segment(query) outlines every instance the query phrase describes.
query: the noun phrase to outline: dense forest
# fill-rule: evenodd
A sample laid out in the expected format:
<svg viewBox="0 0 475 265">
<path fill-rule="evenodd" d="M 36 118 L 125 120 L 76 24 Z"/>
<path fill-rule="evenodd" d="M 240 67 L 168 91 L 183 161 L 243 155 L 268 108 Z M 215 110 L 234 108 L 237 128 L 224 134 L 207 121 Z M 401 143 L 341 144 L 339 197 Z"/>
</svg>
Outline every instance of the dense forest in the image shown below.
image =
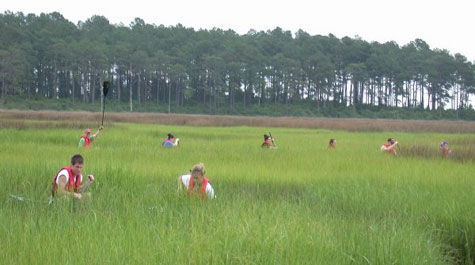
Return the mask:
<svg viewBox="0 0 475 265">
<path fill-rule="evenodd" d="M 104 16 L 94 16 L 76 25 L 57 12 L 41 15 L 6 12 L 0 15 L 0 102 L 9 97 L 31 100 L 63 100 L 73 103 L 100 105 L 102 100 L 101 85 L 104 80 L 111 81 L 112 87 L 107 98 L 108 102 L 125 105 L 130 112 L 145 106 L 156 105 L 169 112 L 181 106 L 201 106 L 206 113 L 220 113 L 219 109 L 246 108 L 257 109 L 276 105 L 287 115 L 292 115 L 292 106 L 297 105 L 312 110 L 345 109 L 351 111 L 374 108 L 434 112 L 451 109 L 457 112 L 472 109 L 469 99 L 475 92 L 475 64 L 460 54 L 452 55 L 448 50 L 432 49 L 424 40 L 418 39 L 402 46 L 394 42 L 368 42 L 358 37 L 313 36 L 302 30 L 294 33 L 278 28 L 264 32 L 252 30 L 242 36 L 231 30 L 214 29 L 210 30 L 187 28 L 181 25 L 171 26 L 148 24 L 138 17 L 129 25 L 112 25 Z"/>
</svg>

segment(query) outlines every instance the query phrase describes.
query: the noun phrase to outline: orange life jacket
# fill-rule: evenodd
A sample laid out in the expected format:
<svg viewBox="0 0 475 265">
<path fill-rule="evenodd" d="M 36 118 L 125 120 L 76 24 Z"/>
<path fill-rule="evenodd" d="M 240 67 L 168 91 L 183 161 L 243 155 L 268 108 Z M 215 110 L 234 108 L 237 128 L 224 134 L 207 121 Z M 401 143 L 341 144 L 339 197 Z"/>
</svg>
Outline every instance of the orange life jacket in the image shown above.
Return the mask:
<svg viewBox="0 0 475 265">
<path fill-rule="evenodd" d="M 59 174 L 62 170 L 67 170 L 69 177 L 68 182 L 66 188 L 69 191 L 74 190 L 74 192 L 78 192 L 80 187 L 81 181 L 81 175 L 78 175 L 75 182 L 74 177 L 71 167 L 66 167 L 64 168 L 60 169 L 54 177 L 51 189 L 52 194 L 53 198 L 54 196 L 57 191 L 58 186 L 56 182 Z"/>
<path fill-rule="evenodd" d="M 190 178 L 187 191 L 187 196 L 189 196 L 195 192 L 195 190 L 194 190 L 196 182 L 194 182 L 192 177 L 190 174 Z M 208 178 L 204 178 L 202 183 L 200 192 L 201 192 L 202 199 L 205 199 L 206 197 L 206 187 L 209 181 L 209 179 Z"/>
</svg>

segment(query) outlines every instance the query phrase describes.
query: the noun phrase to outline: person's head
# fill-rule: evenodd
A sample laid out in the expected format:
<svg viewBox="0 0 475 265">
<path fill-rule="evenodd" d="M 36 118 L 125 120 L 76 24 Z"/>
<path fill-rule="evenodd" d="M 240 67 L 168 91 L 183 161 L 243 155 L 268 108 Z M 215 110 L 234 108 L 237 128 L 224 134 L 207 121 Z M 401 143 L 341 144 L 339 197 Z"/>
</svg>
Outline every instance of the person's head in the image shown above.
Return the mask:
<svg viewBox="0 0 475 265">
<path fill-rule="evenodd" d="M 81 170 L 83 166 L 84 161 L 83 157 L 79 154 L 77 154 L 72 156 L 70 164 L 71 168 L 72 171 L 74 175 L 77 175 L 81 173 Z"/>
<path fill-rule="evenodd" d="M 91 130 L 88 128 L 84 130 L 86 131 L 85 132 L 86 136 L 89 136 L 91 134 Z"/>
<path fill-rule="evenodd" d="M 168 139 L 173 139 L 174 137 L 175 136 L 171 133 L 168 133 L 167 137 L 168 135 Z"/>
<path fill-rule="evenodd" d="M 329 146 L 334 147 L 336 146 L 336 139 L 332 139 L 334 138 L 330 139 L 329 144 Z"/>
<path fill-rule="evenodd" d="M 203 163 L 199 163 L 199 164 L 194 165 L 191 171 L 191 176 L 194 182 L 200 184 L 204 181 L 203 180 L 205 173 L 205 168 Z"/>
<path fill-rule="evenodd" d="M 395 140 L 392 138 L 388 138 L 387 141 L 388 143 L 393 144 L 395 143 Z"/>
<path fill-rule="evenodd" d="M 264 140 L 267 140 L 271 137 L 269 135 L 265 134 L 264 135 Z"/>
<path fill-rule="evenodd" d="M 444 140 L 443 140 L 440 145 L 440 148 L 448 148 L 448 142 Z"/>
</svg>

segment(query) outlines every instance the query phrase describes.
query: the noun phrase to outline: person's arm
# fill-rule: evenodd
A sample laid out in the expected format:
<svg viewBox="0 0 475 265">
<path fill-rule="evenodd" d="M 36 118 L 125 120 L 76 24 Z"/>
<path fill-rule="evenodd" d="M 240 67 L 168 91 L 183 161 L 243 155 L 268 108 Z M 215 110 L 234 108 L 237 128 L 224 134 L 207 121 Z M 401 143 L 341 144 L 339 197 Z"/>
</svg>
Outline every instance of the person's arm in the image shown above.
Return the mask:
<svg viewBox="0 0 475 265">
<path fill-rule="evenodd" d="M 208 184 L 206 188 L 206 193 L 209 199 L 214 199 L 215 197 L 215 195 L 214 190 L 210 184 Z"/>
<path fill-rule="evenodd" d="M 85 143 L 85 139 L 81 137 L 79 141 L 78 147 L 80 148 L 84 147 Z"/>
<path fill-rule="evenodd" d="M 182 176 L 180 176 L 180 178 L 179 176 L 177 180 L 178 184 L 178 191 L 182 191 L 183 189 L 183 185 L 184 187 L 182 180 Z"/>
<path fill-rule="evenodd" d="M 394 148 L 398 143 L 396 140 L 390 147 L 390 149 Z"/>
<path fill-rule="evenodd" d="M 96 132 L 92 137 L 91 140 L 97 137 L 99 133 L 103 130 L 103 126 L 100 126 L 98 130 Z"/>
<path fill-rule="evenodd" d="M 83 193 L 86 191 L 87 187 L 93 183 L 94 183 L 95 179 L 93 175 L 88 175 L 86 179 L 86 182 L 80 185 L 80 192 Z"/>
<path fill-rule="evenodd" d="M 65 175 L 61 175 L 57 178 L 59 178 L 58 183 L 58 193 L 64 195 L 69 195 L 67 196 L 73 195 L 75 199 L 81 199 L 82 197 L 83 196 L 79 193 L 74 192 L 70 192 L 66 189 L 67 183 L 66 177 Z"/>
</svg>

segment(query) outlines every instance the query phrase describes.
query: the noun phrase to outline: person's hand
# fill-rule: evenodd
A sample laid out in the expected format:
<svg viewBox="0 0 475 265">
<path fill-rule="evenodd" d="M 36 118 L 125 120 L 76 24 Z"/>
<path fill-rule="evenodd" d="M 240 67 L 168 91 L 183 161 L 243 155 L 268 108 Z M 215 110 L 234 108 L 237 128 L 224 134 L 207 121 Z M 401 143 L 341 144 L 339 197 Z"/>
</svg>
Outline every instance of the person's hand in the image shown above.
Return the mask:
<svg viewBox="0 0 475 265">
<path fill-rule="evenodd" d="M 89 183 L 93 183 L 95 180 L 94 176 L 91 174 L 87 176 L 87 180 Z"/>
<path fill-rule="evenodd" d="M 394 145 L 397 145 L 398 143 L 399 142 L 395 141 Z"/>
<path fill-rule="evenodd" d="M 80 200 L 78 199 L 82 199 L 82 195 L 79 193 L 74 193 L 74 198 Z"/>
</svg>

